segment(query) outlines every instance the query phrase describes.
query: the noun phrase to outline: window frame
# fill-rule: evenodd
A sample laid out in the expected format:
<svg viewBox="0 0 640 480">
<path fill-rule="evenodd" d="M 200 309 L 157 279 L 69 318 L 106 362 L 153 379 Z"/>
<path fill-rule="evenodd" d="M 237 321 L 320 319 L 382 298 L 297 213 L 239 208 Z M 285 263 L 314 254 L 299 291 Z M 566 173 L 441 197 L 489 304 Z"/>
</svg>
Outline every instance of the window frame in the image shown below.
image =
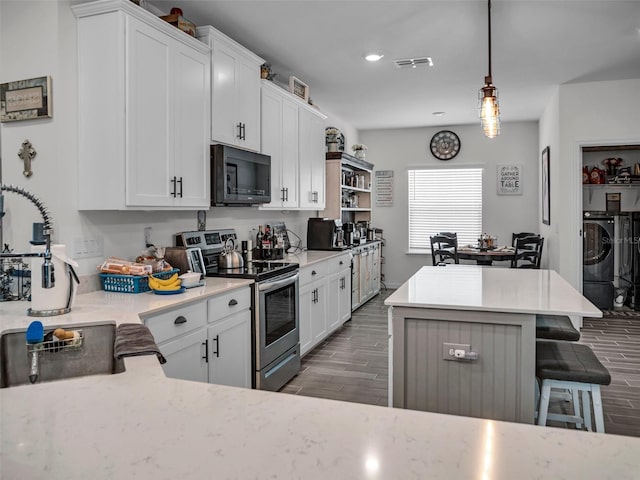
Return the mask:
<svg viewBox="0 0 640 480">
<path fill-rule="evenodd" d="M 411 248 L 411 226 L 409 217 L 411 205 L 410 190 L 410 173 L 413 171 L 431 171 L 444 170 L 448 171 L 459 170 L 477 170 L 480 174 L 480 218 L 478 236 L 482 234 L 483 221 L 485 186 L 485 165 L 477 164 L 467 164 L 463 165 L 410 165 L 406 167 L 406 171 L 407 191 L 406 195 L 407 205 L 406 210 L 407 228 L 406 232 L 407 236 L 407 254 L 431 255 L 431 250 L 428 235 L 425 236 L 426 248 Z M 455 231 L 453 228 L 443 227 L 441 231 Z M 470 242 L 462 239 L 461 246 Z"/>
</svg>

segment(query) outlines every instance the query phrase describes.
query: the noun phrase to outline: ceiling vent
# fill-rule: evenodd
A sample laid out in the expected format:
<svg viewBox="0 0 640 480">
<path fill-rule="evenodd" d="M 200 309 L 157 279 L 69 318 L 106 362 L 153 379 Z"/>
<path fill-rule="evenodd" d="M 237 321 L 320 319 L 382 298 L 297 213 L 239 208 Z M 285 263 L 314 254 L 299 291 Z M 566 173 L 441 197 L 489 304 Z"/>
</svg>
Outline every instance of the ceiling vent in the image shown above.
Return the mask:
<svg viewBox="0 0 640 480">
<path fill-rule="evenodd" d="M 419 66 L 433 66 L 433 62 L 431 57 L 416 57 L 418 58 L 400 59 L 394 60 L 393 62 L 397 68 L 415 68 Z"/>
</svg>

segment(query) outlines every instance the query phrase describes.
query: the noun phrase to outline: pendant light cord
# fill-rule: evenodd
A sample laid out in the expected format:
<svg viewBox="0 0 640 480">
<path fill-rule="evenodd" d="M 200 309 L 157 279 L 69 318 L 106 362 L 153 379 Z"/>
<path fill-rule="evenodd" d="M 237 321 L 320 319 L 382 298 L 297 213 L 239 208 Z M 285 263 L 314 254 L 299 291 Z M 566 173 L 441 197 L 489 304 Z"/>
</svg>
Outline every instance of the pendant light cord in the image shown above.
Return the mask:
<svg viewBox="0 0 640 480">
<path fill-rule="evenodd" d="M 491 59 L 491 50 L 492 52 L 491 43 L 491 0 L 488 0 L 488 75 L 491 80 L 491 84 L 492 82 Z"/>
</svg>

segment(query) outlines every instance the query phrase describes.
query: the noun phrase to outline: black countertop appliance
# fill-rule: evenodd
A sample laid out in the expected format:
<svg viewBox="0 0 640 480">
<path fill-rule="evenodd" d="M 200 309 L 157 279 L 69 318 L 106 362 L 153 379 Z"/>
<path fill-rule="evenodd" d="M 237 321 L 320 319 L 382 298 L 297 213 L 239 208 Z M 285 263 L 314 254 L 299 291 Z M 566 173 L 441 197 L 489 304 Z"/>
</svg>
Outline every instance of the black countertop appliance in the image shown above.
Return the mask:
<svg viewBox="0 0 640 480">
<path fill-rule="evenodd" d="M 308 219 L 307 238 L 307 250 L 344 250 L 348 248 L 344 241 L 344 234 L 342 226 L 342 221 L 339 219 L 331 219 L 325 218 L 313 217 Z"/>
</svg>

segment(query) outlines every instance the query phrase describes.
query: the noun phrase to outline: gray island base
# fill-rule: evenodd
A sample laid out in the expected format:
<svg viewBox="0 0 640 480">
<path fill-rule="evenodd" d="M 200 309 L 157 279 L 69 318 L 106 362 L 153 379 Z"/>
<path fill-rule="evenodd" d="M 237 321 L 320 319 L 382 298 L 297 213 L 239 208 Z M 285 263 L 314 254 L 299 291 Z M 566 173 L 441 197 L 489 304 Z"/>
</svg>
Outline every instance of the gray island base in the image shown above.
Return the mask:
<svg viewBox="0 0 640 480">
<path fill-rule="evenodd" d="M 540 313 L 586 317 L 601 317 L 602 313 L 553 270 L 529 270 L 461 265 L 449 265 L 445 267 L 423 267 L 385 301 L 389 307 L 389 373 L 389 404 L 394 407 L 532 424 L 535 412 L 535 316 Z"/>
</svg>

